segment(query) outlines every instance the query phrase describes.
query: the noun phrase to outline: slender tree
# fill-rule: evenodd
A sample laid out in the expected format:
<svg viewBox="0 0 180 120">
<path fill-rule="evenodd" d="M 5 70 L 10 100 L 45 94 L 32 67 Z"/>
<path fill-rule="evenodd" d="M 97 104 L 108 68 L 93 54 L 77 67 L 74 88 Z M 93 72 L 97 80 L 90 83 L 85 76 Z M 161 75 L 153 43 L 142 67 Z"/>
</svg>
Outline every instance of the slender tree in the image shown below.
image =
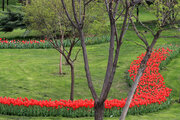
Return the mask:
<svg viewBox="0 0 180 120">
<path fill-rule="evenodd" d="M 75 78 L 74 69 L 74 62 L 75 62 L 80 51 L 80 49 L 76 52 L 74 57 L 72 57 L 72 55 L 73 49 L 75 45 L 79 40 L 76 36 L 77 32 L 73 29 L 67 20 L 63 10 L 61 6 L 63 4 L 57 0 L 50 1 L 48 0 L 32 0 L 30 4 L 25 7 L 26 18 L 26 22 L 30 23 L 30 24 L 29 28 L 32 29 L 38 30 L 40 32 L 44 35 L 45 35 L 47 39 L 51 44 L 64 58 L 66 62 L 70 67 L 71 71 L 71 85 L 70 96 L 70 100 L 74 100 L 74 82 Z M 69 50 L 66 49 L 64 45 L 64 36 L 66 31 L 70 31 L 71 33 L 71 37 L 70 35 L 71 40 L 70 41 L 70 45 Z M 40 8 L 38 7 L 41 6 Z"/>
<path fill-rule="evenodd" d="M 115 1 L 111 0 L 107 1 L 108 0 L 105 0 L 105 3 L 110 22 L 110 28 L 111 32 L 110 39 L 109 54 L 108 61 L 105 78 L 104 77 L 104 82 L 102 90 L 100 96 L 98 96 L 93 85 L 90 71 L 89 66 L 87 53 L 85 41 L 85 36 L 83 31 L 85 22 L 86 11 L 88 4 L 89 4 L 94 0 L 88 0 L 90 1 L 84 0 L 79 0 L 79 2 L 75 2 L 75 0 L 71 0 L 72 6 L 73 15 L 74 19 L 72 18 L 71 17 L 68 11 L 65 3 L 64 0 L 61 0 L 64 9 L 69 20 L 73 26 L 77 29 L 79 33 L 79 37 L 81 41 L 81 43 L 83 54 L 85 68 L 88 85 L 92 95 L 95 102 L 94 104 L 95 116 L 95 120 L 101 120 L 103 119 L 104 111 L 104 103 L 107 97 L 111 87 L 116 69 L 120 48 L 121 47 L 123 38 L 128 26 L 128 21 L 129 5 L 128 0 L 124 1 L 126 2 L 121 1 L 121 4 L 123 8 L 119 13 L 118 9 L 120 8 L 120 0 Z M 117 21 L 120 16 L 124 17 L 122 26 L 120 34 L 118 35 L 116 24 Z M 116 45 L 115 54 L 114 52 L 115 43 L 116 41 Z"/>
<path fill-rule="evenodd" d="M 2 0 L 2 11 L 4 11 L 5 7 L 5 0 Z"/>
<path fill-rule="evenodd" d="M 9 0 L 7 0 L 7 7 L 9 4 Z"/>
<path fill-rule="evenodd" d="M 83 30 L 84 26 L 84 22 L 86 14 L 86 9 L 88 4 L 94 0 L 85 1 L 87 0 L 82 0 L 82 3 L 71 0 L 72 5 L 73 17 L 73 19 L 70 15 L 66 6 L 64 2 L 64 0 L 61 0 L 64 9 L 69 20 L 74 27 L 78 30 L 82 48 L 86 74 L 88 85 L 94 100 L 95 120 L 101 120 L 103 119 L 104 107 L 104 102 L 106 99 L 112 84 L 115 72 L 119 54 L 120 49 L 122 42 L 122 40 L 126 31 L 128 25 L 127 20 L 128 22 L 128 17 L 133 26 L 133 27 L 141 41 L 145 44 L 147 53 L 141 63 L 138 74 L 137 73 L 136 81 L 132 87 L 132 91 L 134 91 L 138 83 L 138 82 L 146 67 L 146 64 L 151 54 L 153 48 L 162 31 L 164 30 L 160 29 L 155 32 L 155 33 L 147 27 L 146 28 L 152 32 L 153 36 L 153 40 L 151 44 L 150 45 L 144 37 L 143 39 L 144 36 L 140 34 L 140 33 L 137 29 L 132 19 L 132 17 L 131 13 L 133 13 L 134 7 L 136 5 L 140 3 L 141 1 L 139 0 L 135 1 L 131 1 L 125 0 L 125 2 L 119 0 L 113 1 L 115 0 L 108 0 L 110 1 L 105 0 L 105 3 L 110 22 L 111 31 L 110 38 L 109 54 L 107 67 L 103 87 L 99 98 L 92 83 L 92 81 L 88 62 L 88 58 L 86 49 L 85 38 Z M 124 17 L 123 19 L 123 23 L 121 28 L 121 32 L 118 38 L 118 32 L 116 26 L 116 22 L 118 18 L 123 16 Z M 161 28 L 165 22 L 166 17 L 162 17 L 164 18 L 160 18 L 161 22 Z M 115 54 L 114 51 L 114 44 L 116 39 L 116 45 Z M 128 97 L 127 104 L 130 98 L 129 96 L 133 95 L 131 92 Z M 122 5 L 122 8 L 120 12 L 119 11 L 119 5 Z M 125 110 L 127 106 L 128 105 L 126 105 L 124 109 Z M 124 116 L 124 113 L 122 113 L 122 116 Z M 122 117 L 119 119 L 123 119 Z M 158 11 L 161 12 L 162 14 L 162 11 Z M 129 9 L 132 8 L 131 10 Z M 168 11 L 164 12 L 165 13 Z"/>
<path fill-rule="evenodd" d="M 176 10 L 177 14 L 178 14 L 179 7 L 178 9 L 177 5 L 178 6 L 174 1 L 166 1 L 166 2 L 159 0 L 160 1 L 156 0 L 153 9 L 154 7 L 154 11 L 156 7 L 156 13 L 159 21 L 157 21 L 157 26 L 159 26 L 155 28 L 155 30 L 150 29 L 147 25 L 143 24 L 139 19 L 139 22 L 145 29 L 151 33 L 153 37 L 152 38 L 151 42 L 149 43 L 144 33 L 138 30 L 135 23 L 134 24 L 133 18 L 137 19 L 138 18 L 133 15 L 129 14 L 129 19 L 132 25 L 135 32 L 139 38 L 143 43 L 145 45 L 140 45 L 142 46 L 146 49 L 146 53 L 142 61 L 141 62 L 140 67 L 137 74 L 134 82 L 129 93 L 128 94 L 127 100 L 125 105 L 123 109 L 123 111 L 120 117 L 120 120 L 125 120 L 125 118 L 127 114 L 129 107 L 130 104 L 133 97 L 135 91 L 142 75 L 143 75 L 143 73 L 146 68 L 147 61 L 148 61 L 150 57 L 154 47 L 157 42 L 159 37 L 163 30 L 166 30 L 168 25 L 174 25 L 175 17 L 173 20 L 168 17 L 175 13 L 171 13 L 169 9 L 166 8 L 172 8 L 174 5 L 177 9 Z M 131 4 L 132 6 L 132 12 L 134 8 L 134 7 L 137 3 L 132 2 Z"/>
</svg>

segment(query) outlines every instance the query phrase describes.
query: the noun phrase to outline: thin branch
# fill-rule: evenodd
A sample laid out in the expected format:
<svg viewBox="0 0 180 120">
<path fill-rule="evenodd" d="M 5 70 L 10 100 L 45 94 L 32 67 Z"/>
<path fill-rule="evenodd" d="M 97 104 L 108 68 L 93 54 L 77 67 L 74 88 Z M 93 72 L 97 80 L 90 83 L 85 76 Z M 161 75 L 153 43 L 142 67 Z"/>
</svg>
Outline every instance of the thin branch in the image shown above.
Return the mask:
<svg viewBox="0 0 180 120">
<path fill-rule="evenodd" d="M 91 2 L 94 0 L 90 0 L 83 5 L 86 6 Z"/>
<path fill-rule="evenodd" d="M 72 50 L 74 46 L 74 40 L 71 44 L 71 46 L 70 46 L 67 58 L 70 58 L 72 51 Z"/>
<path fill-rule="evenodd" d="M 132 14 L 130 13 L 129 13 L 129 9 L 130 9 L 128 5 L 128 1 L 126 0 L 126 10 L 124 18 L 123 25 L 121 29 L 121 33 L 119 38 L 119 42 L 121 45 L 124 35 L 126 32 L 129 26 L 129 19 L 128 22 L 127 27 L 126 25 L 128 17 L 128 12 L 129 14 L 130 15 Z"/>
<path fill-rule="evenodd" d="M 73 10 L 74 18 L 76 22 L 78 27 L 79 27 L 79 24 L 81 24 L 79 20 L 78 22 L 77 14 L 76 13 L 75 2 L 76 1 L 72 0 L 72 6 Z"/>
<path fill-rule="evenodd" d="M 75 56 L 74 60 L 72 62 L 76 61 L 76 60 L 81 49 L 79 49 Z"/>
<path fill-rule="evenodd" d="M 137 35 L 144 43 L 148 48 L 149 46 L 149 45 L 147 41 L 138 33 L 141 33 L 137 30 L 136 26 L 133 21 L 131 17 L 131 14 L 129 18 L 133 27 L 133 28 L 135 31 Z"/>
<path fill-rule="evenodd" d="M 138 45 L 142 47 L 146 50 L 147 48 L 145 46 L 138 43 L 132 40 L 125 38 L 126 40 L 134 43 L 137 45 Z"/>
<path fill-rule="evenodd" d="M 160 36 L 160 35 L 163 30 L 161 29 L 159 30 L 158 30 L 154 36 L 153 41 L 152 41 L 150 46 L 150 50 L 152 50 L 154 46 L 157 41 L 157 40 Z"/>
<path fill-rule="evenodd" d="M 142 36 L 144 39 L 144 40 L 148 41 L 147 40 L 144 34 L 140 31 L 139 32 Z"/>
<path fill-rule="evenodd" d="M 119 0 L 116 2 L 116 7 L 115 5 L 114 10 L 113 17 L 115 18 L 118 8 L 120 1 L 121 0 Z"/>
<path fill-rule="evenodd" d="M 82 20 L 82 28 L 84 25 L 85 18 L 86 10 L 86 5 L 85 0 L 83 0 L 84 7 L 83 11 Z M 91 1 L 92 1 L 93 0 L 91 0 Z"/>
<path fill-rule="evenodd" d="M 82 23 L 81 18 L 81 0 L 79 0 L 79 22 Z"/>
<path fill-rule="evenodd" d="M 63 7 L 65 11 L 66 15 L 71 23 L 75 28 L 79 28 L 78 27 L 72 20 L 69 14 L 65 5 L 64 0 L 61 0 Z"/>
<path fill-rule="evenodd" d="M 145 28 L 149 30 L 152 34 L 154 37 L 154 32 L 151 30 L 153 29 L 151 29 L 147 26 L 144 24 L 139 20 L 139 23 Z M 136 16 L 132 16 L 135 17 L 137 20 L 137 17 Z"/>
<path fill-rule="evenodd" d="M 126 12 L 125 14 L 123 23 L 120 36 L 118 43 L 119 43 L 116 49 L 114 58 L 113 58 L 111 62 L 112 62 L 112 66 L 110 68 L 108 65 L 107 70 L 106 72 L 109 72 L 107 76 L 107 73 L 106 74 L 103 86 L 100 97 L 100 102 L 104 102 L 107 97 L 108 94 L 112 84 L 114 77 L 114 75 L 115 73 L 118 60 L 119 56 L 118 58 L 119 54 L 120 48 L 122 44 L 122 40 L 124 36 L 125 31 L 126 33 L 126 28 L 128 16 L 129 8 L 127 0 L 126 1 Z M 110 22 L 113 16 L 109 16 L 111 17 L 110 20 Z M 112 27 L 111 29 L 116 29 Z M 108 11 L 111 12 L 111 11 L 112 10 Z M 112 14 L 110 13 L 109 13 L 110 15 Z M 110 51 L 109 53 L 111 54 Z M 114 26 L 115 28 L 115 25 Z M 109 69 L 111 70 L 108 70 Z"/>
<path fill-rule="evenodd" d="M 77 40 L 75 40 L 75 44 L 81 40 L 79 39 Z"/>
<path fill-rule="evenodd" d="M 117 45 L 118 47 L 119 43 L 118 36 L 116 24 L 115 25 L 115 33 Z"/>
<path fill-rule="evenodd" d="M 115 20 L 116 21 L 121 17 L 125 9 L 124 7 L 118 16 Z"/>
<path fill-rule="evenodd" d="M 109 13 L 109 9 L 107 0 L 105 0 L 105 3 L 108 14 Z"/>
<path fill-rule="evenodd" d="M 160 36 L 160 38 L 180 38 L 180 36 Z"/>
<path fill-rule="evenodd" d="M 134 6 L 142 2 L 142 0 L 131 0 L 130 5 L 130 6 Z"/>
</svg>

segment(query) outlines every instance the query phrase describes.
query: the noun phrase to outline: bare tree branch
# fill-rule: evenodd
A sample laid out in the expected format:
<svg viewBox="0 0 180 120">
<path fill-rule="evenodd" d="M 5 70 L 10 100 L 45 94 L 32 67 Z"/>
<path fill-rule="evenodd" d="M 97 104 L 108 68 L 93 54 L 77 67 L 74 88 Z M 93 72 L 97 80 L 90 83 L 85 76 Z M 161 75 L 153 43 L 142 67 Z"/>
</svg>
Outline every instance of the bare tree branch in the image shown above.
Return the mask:
<svg viewBox="0 0 180 120">
<path fill-rule="evenodd" d="M 82 23 L 81 18 L 81 0 L 79 0 L 79 22 Z"/>
<path fill-rule="evenodd" d="M 108 0 L 105 0 L 106 9 L 109 14 L 109 9 L 108 5 L 109 5 L 107 1 Z"/>
<path fill-rule="evenodd" d="M 63 7 L 65 11 L 66 15 L 71 23 L 76 29 L 77 27 L 77 26 L 73 21 L 70 16 L 65 5 L 64 0 L 61 0 Z"/>
<path fill-rule="evenodd" d="M 72 0 L 72 6 L 73 10 L 74 18 L 78 26 L 79 25 L 81 24 L 77 17 L 76 9 L 75 6 L 75 2 L 76 1 Z"/>
<path fill-rule="evenodd" d="M 114 8 L 113 18 L 114 17 L 115 18 L 118 8 L 120 1 L 121 0 L 117 0 L 116 4 Z"/>
<path fill-rule="evenodd" d="M 131 15 L 129 18 L 133 27 L 133 28 L 137 35 L 144 43 L 148 48 L 149 46 L 149 45 L 147 41 L 138 33 L 140 33 L 137 29 L 131 17 Z"/>
<path fill-rule="evenodd" d="M 152 29 L 150 29 L 147 25 L 143 24 L 140 20 L 137 21 L 145 28 L 149 30 L 152 34 L 154 37 L 154 31 L 153 33 Z M 137 17 L 136 16 L 132 16 L 135 17 L 137 20 Z"/>
<path fill-rule="evenodd" d="M 86 10 L 86 5 L 85 0 L 83 0 L 83 5 L 84 5 L 82 18 L 82 23 L 81 21 L 82 24 L 82 28 L 84 25 L 85 18 Z M 93 0 L 90 0 L 89 3 L 92 1 Z"/>
<path fill-rule="evenodd" d="M 137 45 L 141 46 L 142 47 L 146 50 L 147 49 L 146 46 L 140 44 L 132 40 L 125 38 L 126 40 L 134 43 Z"/>
<path fill-rule="evenodd" d="M 90 0 L 83 5 L 86 6 L 91 2 L 95 0 Z"/>
<path fill-rule="evenodd" d="M 121 30 L 121 33 L 119 38 L 118 45 L 115 52 L 114 60 L 112 61 L 113 63 L 111 67 L 107 68 L 108 70 L 109 68 L 111 69 L 106 71 L 111 73 L 108 73 L 110 74 L 106 73 L 107 74 L 109 75 L 106 75 L 103 86 L 100 97 L 100 102 L 104 102 L 107 97 L 108 94 L 112 84 L 114 77 L 114 75 L 115 73 L 118 60 L 119 56 L 118 58 L 119 54 L 120 48 L 122 44 L 122 40 L 126 31 L 127 22 L 129 10 L 128 1 L 126 0 L 126 10 L 123 23 Z M 109 16 L 112 17 L 114 16 Z M 115 29 L 114 27 L 113 29 Z M 111 22 L 111 19 L 110 20 Z M 112 28 L 111 29 L 112 31 Z M 110 52 L 109 53 L 110 55 Z"/>
<path fill-rule="evenodd" d="M 73 61 L 73 62 L 76 61 L 76 60 L 81 49 L 79 49 L 75 56 L 74 60 Z"/>
<path fill-rule="evenodd" d="M 116 19 L 116 21 L 121 17 L 125 9 L 124 7 Z"/>
</svg>

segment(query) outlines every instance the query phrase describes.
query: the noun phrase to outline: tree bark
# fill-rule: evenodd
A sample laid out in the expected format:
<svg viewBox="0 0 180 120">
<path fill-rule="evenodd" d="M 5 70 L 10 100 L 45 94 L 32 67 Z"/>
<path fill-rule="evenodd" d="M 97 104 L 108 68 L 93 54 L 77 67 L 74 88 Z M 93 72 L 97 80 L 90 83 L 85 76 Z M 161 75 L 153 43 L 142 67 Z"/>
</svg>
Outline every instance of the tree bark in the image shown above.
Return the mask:
<svg viewBox="0 0 180 120">
<path fill-rule="evenodd" d="M 143 74 L 145 69 L 146 69 L 146 65 L 151 55 L 152 51 L 152 50 L 154 46 L 157 41 L 158 37 L 159 39 L 160 34 L 162 31 L 163 30 L 158 30 L 156 34 L 155 36 L 154 34 L 154 38 L 150 46 L 151 47 L 147 47 L 147 51 L 146 54 L 141 62 L 140 67 L 139 69 L 136 77 L 132 87 L 131 88 L 130 92 L 128 94 L 127 100 L 125 105 L 123 109 L 123 112 L 122 112 L 119 120 L 125 120 L 125 118 L 127 114 L 129 107 L 130 104 L 133 97 L 135 91 L 142 75 Z"/>
<path fill-rule="evenodd" d="M 137 14 L 137 18 L 136 21 L 138 24 L 139 20 L 139 6 L 137 6 L 137 12 L 136 10 Z"/>
<path fill-rule="evenodd" d="M 97 104 L 95 101 L 94 106 L 95 116 L 95 120 L 103 120 L 104 112 L 104 102 L 102 103 L 97 102 Z"/>
<path fill-rule="evenodd" d="M 72 64 L 70 65 L 71 69 L 71 87 L 70 100 L 72 100 L 73 102 L 74 98 L 74 65 Z"/>
<path fill-rule="evenodd" d="M 140 65 L 140 67 L 138 71 L 137 75 L 133 84 L 129 93 L 128 94 L 128 95 L 125 106 L 124 105 L 123 112 L 122 111 L 121 116 L 119 120 L 125 120 L 125 118 L 127 114 L 130 104 L 133 98 L 134 93 L 137 87 L 141 77 L 142 76 L 145 69 L 146 69 L 146 65 L 149 58 L 150 58 L 151 52 L 148 50 Z"/>
<path fill-rule="evenodd" d="M 4 3 L 5 5 L 5 0 L 2 0 L 2 9 L 4 12 L 5 6 Z"/>
<path fill-rule="evenodd" d="M 60 76 L 63 72 L 62 71 L 62 54 L 60 52 L 60 57 L 59 70 L 59 71 Z M 61 48 L 60 46 L 61 51 L 63 51 L 63 47 L 62 43 L 63 45 L 64 35 L 62 31 L 61 34 L 61 40 L 60 38 L 61 42 Z"/>
<path fill-rule="evenodd" d="M 62 54 L 60 52 L 60 56 L 59 69 L 59 73 L 61 76 L 62 72 Z"/>
<path fill-rule="evenodd" d="M 90 90 L 94 100 L 97 101 L 98 101 L 98 97 L 94 88 L 92 81 L 89 67 L 87 53 L 85 41 L 85 38 L 83 30 L 80 28 L 79 30 L 78 28 L 79 35 L 81 42 L 82 49 L 84 62 L 85 66 L 84 65 L 85 68 L 86 76 L 88 84 L 88 86 Z"/>
</svg>

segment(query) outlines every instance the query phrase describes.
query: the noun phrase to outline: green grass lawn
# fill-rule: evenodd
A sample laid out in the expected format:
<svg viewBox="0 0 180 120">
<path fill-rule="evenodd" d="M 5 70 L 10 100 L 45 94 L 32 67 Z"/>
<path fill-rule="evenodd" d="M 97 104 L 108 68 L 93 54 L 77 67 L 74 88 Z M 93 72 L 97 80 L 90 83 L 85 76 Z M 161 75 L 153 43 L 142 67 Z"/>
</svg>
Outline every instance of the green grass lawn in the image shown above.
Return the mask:
<svg viewBox="0 0 180 120">
<path fill-rule="evenodd" d="M 180 55 L 178 55 L 177 58 L 172 60 L 170 64 L 167 65 L 161 73 L 163 76 L 165 80 L 165 82 L 167 86 L 167 87 L 172 88 L 173 91 L 172 92 L 173 95 L 175 96 L 174 99 L 178 99 L 180 96 L 180 87 L 179 89 L 180 83 Z"/>
<path fill-rule="evenodd" d="M 66 74 L 62 76 L 58 76 L 58 68 L 59 54 L 56 50 L 50 49 L 40 49 L 42 50 L 36 49 L 31 50 L 27 49 L 25 50 L 19 49 L 15 50 L 9 49 L 1 49 L 0 54 L 1 58 L 0 59 L 0 80 L 3 81 L 0 90 L 0 96 L 18 97 L 19 96 L 32 98 L 39 99 L 49 99 L 50 97 L 53 99 L 68 99 L 70 90 L 70 68 L 66 65 L 63 66 L 63 69 Z M 125 81 L 124 76 L 124 72 L 126 71 L 133 59 L 135 59 L 141 53 L 137 51 L 144 51 L 140 48 L 136 49 L 136 46 L 132 45 L 125 44 L 125 45 L 121 51 L 121 56 L 119 61 L 118 66 L 113 85 L 113 89 L 111 89 L 109 96 L 110 99 L 117 98 L 119 99 L 126 96 L 127 92 L 129 88 Z M 95 45 L 87 47 L 91 73 L 94 84 L 97 91 L 99 94 L 101 89 L 105 73 L 106 65 L 107 63 L 108 43 L 105 44 Z M 84 70 L 84 66 L 83 62 L 82 53 L 78 56 L 78 60 L 75 63 L 75 99 L 81 99 L 92 98 L 90 92 L 88 88 Z M 130 48 L 127 51 L 126 47 Z M 77 50 L 78 48 L 74 49 Z"/>
<path fill-rule="evenodd" d="M 64 64 L 63 69 L 66 74 L 62 76 L 58 76 L 58 66 L 59 54 L 56 50 L 52 49 L 0 49 L 0 79 L 1 83 L 0 88 L 0 96 L 17 97 L 25 97 L 37 99 L 47 99 L 52 98 L 53 100 L 58 99 L 69 99 L 70 81 L 70 70 L 68 66 Z M 118 65 L 112 88 L 109 94 L 108 99 L 118 98 L 117 99 L 125 98 L 129 89 L 129 88 L 124 77 L 124 72 L 128 69 L 130 64 L 137 56 L 141 54 L 144 50 L 130 42 L 125 41 L 121 49 Z M 108 43 L 102 44 L 87 46 L 90 68 L 94 85 L 97 92 L 100 93 L 105 73 L 106 66 L 107 62 L 108 47 Z M 84 70 L 82 54 L 81 52 L 75 64 L 75 99 L 88 99 L 92 98 L 90 92 L 88 88 Z M 165 82 L 168 82 L 165 84 L 174 90 L 174 91 L 178 91 L 179 65 L 179 56 L 169 64 L 166 69 L 163 69 L 162 73 L 164 76 Z M 179 44 L 179 40 L 162 39 L 162 38 L 158 40 L 157 46 L 167 43 L 175 43 Z M 175 104 L 168 110 L 170 115 L 174 114 L 173 110 L 179 109 L 180 105 Z M 151 113 L 144 116 L 140 116 L 140 118 L 144 119 L 147 117 L 151 116 Z M 128 119 L 140 119 L 135 116 L 129 116 Z M 14 117 L 2 116 L 2 119 L 5 118 L 9 119 Z M 157 115 L 161 113 L 163 117 L 164 112 L 160 111 L 160 113 L 152 113 Z M 129 32 L 129 37 L 133 37 L 131 31 L 127 31 Z M 53 118 L 46 118 L 49 119 L 60 119 L 55 117 Z M 92 118 L 81 118 L 84 119 L 94 119 Z M 21 117 L 16 119 L 25 119 Z M 77 51 L 78 47 L 74 49 Z M 43 118 L 36 118 L 39 119 L 45 119 Z M 66 118 L 59 118 L 62 119 L 66 119 Z M 67 118 L 68 120 L 72 118 Z"/>
<path fill-rule="evenodd" d="M 47 99 L 52 98 L 53 100 L 58 99 L 69 99 L 70 81 L 70 67 L 64 64 L 63 69 L 66 74 L 62 76 L 58 76 L 58 72 L 59 54 L 56 50 L 52 49 L 0 49 L 0 78 L 1 84 L 0 91 L 0 96 L 19 97 L 25 97 L 37 99 Z M 137 46 L 133 43 L 124 40 L 120 53 L 119 59 L 116 72 L 113 83 L 112 88 L 108 97 L 110 99 L 116 98 L 119 99 L 126 97 L 129 88 L 124 78 L 125 74 L 124 72 L 129 68 L 131 62 L 138 56 L 143 52 L 146 51 L 142 48 Z M 108 42 L 103 44 L 93 45 L 87 47 L 90 66 L 90 68 L 94 85 L 97 92 L 100 93 L 105 74 L 106 67 L 107 63 L 108 53 Z M 92 98 L 89 90 L 87 85 L 87 81 L 85 76 L 83 60 L 81 52 L 75 64 L 75 99 L 88 99 Z M 168 39 L 160 38 L 156 46 L 160 46 L 166 44 L 174 43 L 179 44 L 179 41 L 176 39 Z M 132 31 L 127 31 L 126 38 L 132 39 L 136 39 Z M 76 51 L 80 48 L 76 47 L 74 51 Z M 148 36 L 149 39 L 152 36 Z"/>
<path fill-rule="evenodd" d="M 58 76 L 59 53 L 53 49 L 0 49 L 0 96 L 17 97 L 26 97 L 40 100 L 52 98 L 52 100 L 61 99 L 69 99 L 70 89 L 70 69 L 68 65 L 63 65 L 63 71 L 66 75 Z M 109 94 L 108 99 L 118 99 L 125 98 L 130 88 L 129 87 L 124 77 L 125 73 L 129 67 L 131 62 L 138 56 L 143 52 L 145 52 L 145 50 L 131 42 L 127 41 L 124 39 L 120 54 L 116 72 L 110 93 Z M 109 43 L 102 43 L 104 44 L 93 45 L 87 46 L 88 55 L 91 73 L 93 82 L 96 90 L 99 94 L 101 90 L 107 64 Z M 83 59 L 81 51 L 77 60 L 75 63 L 75 99 L 91 99 L 92 97 L 88 87 L 87 82 L 85 75 Z M 180 55 L 171 61 L 169 65 L 161 71 L 162 75 L 164 76 L 165 82 L 167 86 L 173 89 L 174 99 L 177 99 L 180 91 L 179 87 L 180 85 Z M 180 120 L 180 104 L 175 103 L 169 108 L 155 113 L 151 113 L 140 116 L 128 116 L 126 120 Z M 0 120 L 10 119 L 21 120 L 64 120 L 91 120 L 94 118 L 72 118 L 50 117 L 44 118 L 8 116 L 4 116 L 0 116 Z M 11 39 L 15 38 L 26 39 L 21 37 L 25 30 L 18 29 L 13 32 L 9 33 L 0 33 L 0 38 L 7 37 L 5 38 Z M 173 44 L 180 45 L 180 40 L 177 38 L 160 38 L 157 43 L 156 47 L 161 46 L 165 44 Z M 128 30 L 125 36 L 125 38 L 136 41 L 141 43 L 135 34 L 132 30 Z M 179 35 L 179 31 L 174 30 L 163 31 L 162 36 L 173 35 Z M 141 18 L 145 21 L 153 17 L 145 12 L 143 12 Z M 148 41 L 152 41 L 152 36 L 148 32 L 146 35 Z M 40 34 L 36 32 L 32 32 L 29 36 L 36 36 Z M 104 120 L 114 120 L 119 118 L 107 118 Z M 76 52 L 80 47 L 75 47 Z"/>
<path fill-rule="evenodd" d="M 53 100 L 60 99 L 69 99 L 70 87 L 70 69 L 68 65 L 63 65 L 63 70 L 66 75 L 60 76 L 58 74 L 59 53 L 53 49 L 0 49 L 0 79 L 1 83 L 0 88 L 0 96 L 17 97 L 26 97 L 40 100 L 52 98 Z M 130 88 L 126 82 L 125 77 L 124 79 L 125 73 L 124 73 L 129 67 L 131 62 L 138 56 L 143 52 L 145 52 L 144 48 L 139 47 L 133 43 L 128 41 L 125 39 L 122 46 L 120 53 L 118 64 L 112 87 L 109 94 L 108 99 L 118 99 L 125 98 Z M 106 67 L 107 63 L 109 43 L 100 44 L 87 46 L 87 48 L 91 72 L 94 85 L 97 92 L 100 93 L 105 74 Z M 90 92 L 88 88 L 87 81 L 85 76 L 83 60 L 81 51 L 77 60 L 75 63 L 75 99 L 91 99 L 92 97 Z M 178 94 L 178 73 L 179 67 L 176 65 L 179 64 L 179 60 L 174 59 L 162 72 L 162 73 L 167 80 L 167 86 L 173 88 L 174 94 Z M 178 38 L 160 38 L 157 43 L 156 47 L 161 46 L 165 44 L 175 44 L 180 45 L 180 42 Z M 138 38 L 132 30 L 128 30 L 126 36 L 124 37 L 139 42 Z M 178 34 L 178 30 L 170 30 L 162 33 L 162 35 L 169 35 Z M 152 40 L 152 36 L 147 32 L 146 36 L 149 42 Z M 175 65 L 178 67 L 175 69 L 167 68 Z M 76 51 L 80 48 L 76 46 L 75 51 Z M 87 118 L 81 118 L 84 119 L 89 119 Z M 173 80 L 175 82 L 170 82 Z M 173 75 L 177 75 L 176 77 Z"/>
</svg>

